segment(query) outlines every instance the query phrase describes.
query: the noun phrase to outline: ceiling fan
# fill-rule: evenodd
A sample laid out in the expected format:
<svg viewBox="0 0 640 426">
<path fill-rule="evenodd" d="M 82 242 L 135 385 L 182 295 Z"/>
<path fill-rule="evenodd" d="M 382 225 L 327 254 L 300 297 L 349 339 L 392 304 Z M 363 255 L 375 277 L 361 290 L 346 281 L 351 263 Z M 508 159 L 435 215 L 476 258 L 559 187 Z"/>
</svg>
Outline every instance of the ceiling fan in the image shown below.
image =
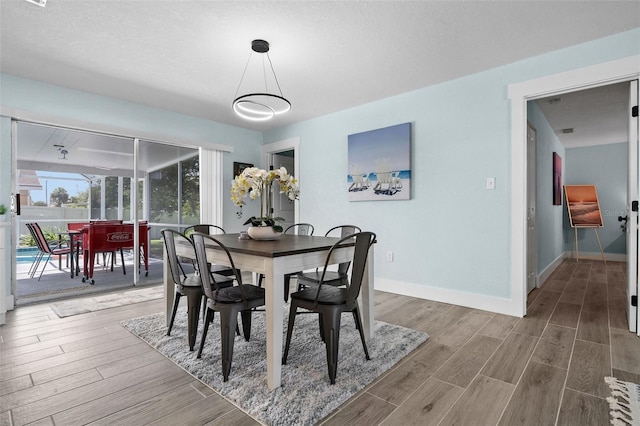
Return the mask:
<svg viewBox="0 0 640 426">
<path fill-rule="evenodd" d="M 53 146 L 57 148 L 61 155 L 61 157 L 58 157 L 58 159 L 63 160 L 67 160 L 67 157 L 66 157 L 69 153 L 69 152 L 65 147 L 64 145 L 54 144 Z"/>
</svg>

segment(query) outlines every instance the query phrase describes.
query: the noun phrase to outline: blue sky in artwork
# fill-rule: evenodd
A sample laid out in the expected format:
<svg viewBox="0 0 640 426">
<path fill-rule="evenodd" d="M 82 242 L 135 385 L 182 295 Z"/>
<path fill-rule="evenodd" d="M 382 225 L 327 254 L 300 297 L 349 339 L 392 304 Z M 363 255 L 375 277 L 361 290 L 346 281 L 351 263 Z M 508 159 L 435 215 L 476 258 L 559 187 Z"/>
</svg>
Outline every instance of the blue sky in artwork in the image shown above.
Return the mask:
<svg viewBox="0 0 640 426">
<path fill-rule="evenodd" d="M 401 171 L 410 169 L 410 155 L 411 123 L 405 123 L 397 125 L 350 135 L 348 137 L 348 174 L 377 172 L 379 164 L 384 170 L 378 171 Z"/>
</svg>

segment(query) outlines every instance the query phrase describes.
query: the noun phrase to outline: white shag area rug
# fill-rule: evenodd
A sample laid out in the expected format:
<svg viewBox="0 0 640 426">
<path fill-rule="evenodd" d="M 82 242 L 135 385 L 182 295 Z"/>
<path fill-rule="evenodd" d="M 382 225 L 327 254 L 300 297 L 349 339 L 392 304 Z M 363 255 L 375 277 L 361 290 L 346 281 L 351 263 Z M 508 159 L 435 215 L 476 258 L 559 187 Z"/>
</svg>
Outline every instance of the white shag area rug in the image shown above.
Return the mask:
<svg viewBox="0 0 640 426">
<path fill-rule="evenodd" d="M 260 422 L 267 425 L 313 425 L 331 413 L 358 391 L 374 380 L 429 338 L 427 334 L 376 320 L 374 336 L 368 343 L 371 360 L 366 361 L 360 338 L 350 314 L 343 314 L 340 333 L 338 370 L 335 386 L 329 383 L 324 342 L 320 339 L 317 315 L 310 314 L 297 315 L 287 365 L 282 365 L 282 387 L 272 391 L 268 389 L 266 381 L 266 340 L 264 312 L 253 312 L 251 338 L 247 343 L 242 336 L 236 336 L 231 373 L 227 382 L 223 382 L 221 367 L 220 327 L 217 314 L 210 327 L 201 359 L 196 358 L 203 326 L 200 320 L 196 350 L 190 353 L 187 342 L 186 310 L 182 307 L 177 313 L 171 335 L 167 337 L 164 314 L 156 314 L 124 321 L 122 325 L 188 372 L 206 384 Z M 283 343 L 286 337 L 286 324 L 288 317 L 288 303 L 285 307 L 285 322 Z"/>
<path fill-rule="evenodd" d="M 615 426 L 640 425 L 640 385 L 630 382 L 622 381 L 612 377 L 605 377 L 605 381 L 609 386 L 611 390 L 611 396 L 607 398 L 610 408 L 611 424 Z"/>
<path fill-rule="evenodd" d="M 163 288 L 162 284 L 154 286 L 133 290 L 122 291 L 89 297 L 73 299 L 51 304 L 50 308 L 61 318 L 116 307 L 158 299 L 164 297 Z"/>
</svg>

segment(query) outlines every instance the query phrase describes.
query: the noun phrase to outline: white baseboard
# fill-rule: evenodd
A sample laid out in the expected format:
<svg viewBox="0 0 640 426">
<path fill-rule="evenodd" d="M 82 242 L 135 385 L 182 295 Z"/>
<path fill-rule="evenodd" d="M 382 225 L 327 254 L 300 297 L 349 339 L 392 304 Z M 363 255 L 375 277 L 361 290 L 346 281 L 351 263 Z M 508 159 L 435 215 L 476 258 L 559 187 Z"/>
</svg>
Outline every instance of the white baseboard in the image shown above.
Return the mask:
<svg viewBox="0 0 640 426">
<path fill-rule="evenodd" d="M 578 252 L 578 260 L 582 259 L 589 260 L 602 260 L 602 254 L 599 252 Z M 627 254 L 604 253 L 606 261 L 627 262 Z M 571 251 L 565 253 L 567 258 L 571 258 L 575 256 Z"/>
<path fill-rule="evenodd" d="M 510 299 L 489 296 L 436 287 L 381 278 L 375 278 L 375 289 L 382 291 L 414 297 L 473 308 L 503 314 L 514 316 L 519 316 L 517 303 Z"/>
<path fill-rule="evenodd" d="M 5 301 L 6 303 L 6 307 L 7 311 L 12 311 L 15 307 L 15 302 L 14 295 L 12 294 L 7 296 Z"/>
<path fill-rule="evenodd" d="M 538 275 L 538 279 L 537 286 L 538 287 L 542 286 L 545 282 L 561 264 L 563 260 L 569 257 L 571 253 L 563 252 L 553 261 Z"/>
</svg>

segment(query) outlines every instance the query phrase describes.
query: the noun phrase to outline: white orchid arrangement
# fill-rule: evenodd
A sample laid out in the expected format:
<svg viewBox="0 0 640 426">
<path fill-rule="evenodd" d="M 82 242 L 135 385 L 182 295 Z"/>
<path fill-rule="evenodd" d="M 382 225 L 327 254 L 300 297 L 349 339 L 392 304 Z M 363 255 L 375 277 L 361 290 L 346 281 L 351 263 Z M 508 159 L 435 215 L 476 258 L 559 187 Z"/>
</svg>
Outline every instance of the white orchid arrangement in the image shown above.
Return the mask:
<svg viewBox="0 0 640 426">
<path fill-rule="evenodd" d="M 254 167 L 250 167 L 244 169 L 240 174 L 236 176 L 232 182 L 231 193 L 231 200 L 241 209 L 238 213 L 238 217 L 242 216 L 242 207 L 245 203 L 244 199 L 248 196 L 252 200 L 260 199 L 260 217 L 250 217 L 244 224 L 250 223 L 254 226 L 271 226 L 276 232 L 282 232 L 282 227 L 275 223 L 285 221 L 280 217 L 273 217 L 272 206 L 272 189 L 273 183 L 278 183 L 280 188 L 279 194 L 286 194 L 291 201 L 298 199 L 299 195 L 299 190 L 297 180 L 287 172 L 285 167 L 268 171 Z"/>
</svg>

